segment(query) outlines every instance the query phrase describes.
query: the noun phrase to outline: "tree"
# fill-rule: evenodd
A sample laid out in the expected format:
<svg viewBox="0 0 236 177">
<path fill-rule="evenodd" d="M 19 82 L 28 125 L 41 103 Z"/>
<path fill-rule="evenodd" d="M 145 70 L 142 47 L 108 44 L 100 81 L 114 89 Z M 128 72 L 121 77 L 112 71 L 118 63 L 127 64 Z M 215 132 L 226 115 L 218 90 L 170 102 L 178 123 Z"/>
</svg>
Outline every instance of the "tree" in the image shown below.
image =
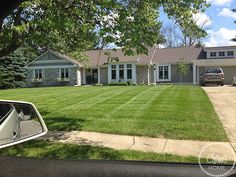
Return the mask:
<svg viewBox="0 0 236 177">
<path fill-rule="evenodd" d="M 231 41 L 236 42 L 236 36 L 235 38 L 231 39 Z M 232 10 L 235 14 L 236 10 L 236 9 L 232 9 Z M 236 24 L 236 21 L 233 22 Z"/>
<path fill-rule="evenodd" d="M 161 39 L 160 33 L 161 23 L 157 20 L 159 16 L 159 9 L 162 7 L 169 17 L 173 17 L 180 27 L 196 30 L 192 22 L 192 14 L 205 10 L 208 6 L 206 0 L 178 0 L 166 0 L 158 1 L 148 0 L 144 1 L 140 0 L 65 0 L 32 0 L 23 2 L 20 6 L 13 10 L 11 14 L 4 19 L 0 21 L 0 58 L 10 54 L 20 47 L 27 45 L 37 48 L 49 48 L 53 50 L 73 56 L 75 58 L 81 58 L 80 52 L 89 48 L 93 48 L 102 38 L 103 44 L 113 43 L 117 46 L 121 47 L 125 55 L 144 54 L 148 53 L 147 47 L 160 43 Z"/>
<path fill-rule="evenodd" d="M 179 33 L 176 28 L 178 27 L 174 24 L 166 24 L 168 25 L 164 25 L 162 28 L 161 32 L 162 34 L 165 38 L 165 42 L 163 43 L 166 48 L 168 48 L 177 47 L 179 44 Z"/>
<path fill-rule="evenodd" d="M 180 75 L 180 83 L 184 82 L 183 81 L 183 76 L 188 74 L 189 72 L 189 64 L 183 59 L 185 58 L 180 58 L 180 59 L 177 63 L 177 70 Z"/>
<path fill-rule="evenodd" d="M 36 54 L 32 49 L 28 47 L 23 47 L 25 48 L 19 48 L 10 55 L 5 57 L 0 58 L 0 88 L 2 89 L 13 88 L 24 87 L 25 85 L 26 73 L 26 69 L 25 71 L 24 66 L 34 59 L 36 58 Z"/>
</svg>

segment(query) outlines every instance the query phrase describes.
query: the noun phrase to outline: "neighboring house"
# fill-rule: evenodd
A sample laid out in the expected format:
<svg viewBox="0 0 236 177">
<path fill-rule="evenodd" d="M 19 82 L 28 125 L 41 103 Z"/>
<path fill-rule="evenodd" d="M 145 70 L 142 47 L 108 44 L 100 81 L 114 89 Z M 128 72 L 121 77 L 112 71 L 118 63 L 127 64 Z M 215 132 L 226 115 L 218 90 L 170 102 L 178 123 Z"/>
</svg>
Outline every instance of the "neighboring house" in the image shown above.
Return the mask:
<svg viewBox="0 0 236 177">
<path fill-rule="evenodd" d="M 80 70 L 82 66 L 79 62 L 59 53 L 52 51 L 49 50 L 30 63 L 26 66 L 25 67 L 27 70 L 27 86 L 29 87 L 54 86 L 64 86 L 77 85 L 81 85 L 81 70 Z"/>
<path fill-rule="evenodd" d="M 128 56 L 124 56 L 121 50 L 94 50 L 86 51 L 85 54 L 88 58 L 87 67 L 81 65 L 73 60 L 66 58 L 63 59 L 64 56 L 52 51 L 47 52 L 26 67 L 28 70 L 28 86 L 35 86 L 68 85 L 93 84 L 97 83 L 106 84 L 113 82 L 125 82 L 130 81 L 134 83 L 141 84 L 160 83 L 167 82 L 178 83 L 180 80 L 180 76 L 177 70 L 177 63 L 182 57 L 189 63 L 190 69 L 189 73 L 183 77 L 183 82 L 196 84 L 200 84 L 200 75 L 205 67 L 214 66 L 221 66 L 225 74 L 225 83 L 230 85 L 233 76 L 236 72 L 236 46 L 221 47 L 208 47 L 200 48 L 190 47 L 168 48 L 160 49 L 156 47 L 149 48 L 149 55 Z M 67 61 L 71 68 L 67 71 L 72 74 L 69 75 L 70 82 L 66 83 L 57 81 L 58 78 L 62 78 L 61 74 L 66 63 L 61 64 L 58 59 L 52 63 L 52 58 L 49 57 L 58 57 L 62 60 Z M 33 79 L 37 76 L 38 70 L 42 71 L 41 84 L 36 84 Z M 116 61 L 108 63 L 106 53 L 110 53 L 110 56 L 119 58 L 119 61 Z M 51 66 L 58 68 L 53 70 Z M 49 80 L 53 80 L 53 82 L 49 82 Z M 46 74 L 50 71 L 51 74 Z"/>
</svg>

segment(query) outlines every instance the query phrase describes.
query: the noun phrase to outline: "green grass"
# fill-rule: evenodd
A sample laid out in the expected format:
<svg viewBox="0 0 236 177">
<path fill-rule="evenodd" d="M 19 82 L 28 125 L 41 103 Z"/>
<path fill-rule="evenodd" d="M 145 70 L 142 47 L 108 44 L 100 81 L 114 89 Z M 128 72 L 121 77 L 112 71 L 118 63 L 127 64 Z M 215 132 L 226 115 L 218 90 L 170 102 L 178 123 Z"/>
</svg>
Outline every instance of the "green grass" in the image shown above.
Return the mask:
<svg viewBox="0 0 236 177">
<path fill-rule="evenodd" d="M 126 150 L 115 150 L 108 148 L 97 147 L 93 147 L 88 145 L 80 145 L 68 144 L 56 143 L 45 141 L 31 141 L 26 143 L 20 144 L 9 148 L 1 149 L 0 151 L 0 155 L 3 156 L 26 157 L 42 158 L 51 159 L 82 159 L 86 160 L 88 159 L 111 160 L 140 160 L 149 161 L 172 162 L 192 162 L 197 163 L 197 157 L 183 157 L 175 155 L 167 154 L 148 153 L 136 151 Z"/>
<path fill-rule="evenodd" d="M 210 141 L 228 141 L 227 136 L 206 94 L 200 87 L 194 86 L 183 86 L 171 85 L 167 86 L 132 86 L 128 87 L 116 86 L 111 87 L 107 86 L 101 87 L 59 87 L 28 89 L 0 90 L 0 99 L 8 99 L 28 101 L 35 103 L 44 118 L 49 130 L 81 130 L 132 135 L 136 135 L 177 139 L 209 140 Z"/>
</svg>

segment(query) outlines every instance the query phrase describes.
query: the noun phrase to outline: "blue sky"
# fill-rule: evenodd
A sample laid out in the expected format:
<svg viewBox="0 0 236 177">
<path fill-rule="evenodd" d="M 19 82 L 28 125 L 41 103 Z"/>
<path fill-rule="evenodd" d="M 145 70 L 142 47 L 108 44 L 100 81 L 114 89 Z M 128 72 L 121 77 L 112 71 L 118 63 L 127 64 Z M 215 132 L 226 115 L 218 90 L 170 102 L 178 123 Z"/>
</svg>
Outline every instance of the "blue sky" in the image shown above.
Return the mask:
<svg viewBox="0 0 236 177">
<path fill-rule="evenodd" d="M 205 28 L 206 32 L 207 31 L 208 35 L 206 39 L 204 41 L 207 47 L 208 46 L 213 46 L 232 45 L 236 45 L 236 43 L 229 40 L 232 39 L 236 34 L 236 24 L 233 23 L 236 19 L 236 14 L 231 11 L 232 8 L 236 8 L 236 0 L 208 0 L 208 1 L 211 5 L 206 11 L 205 13 L 196 15 L 196 19 L 198 19 L 198 20 L 199 25 L 206 21 Z M 171 23 L 168 19 L 165 14 L 161 14 L 160 20 L 164 22 L 162 23 Z"/>
</svg>

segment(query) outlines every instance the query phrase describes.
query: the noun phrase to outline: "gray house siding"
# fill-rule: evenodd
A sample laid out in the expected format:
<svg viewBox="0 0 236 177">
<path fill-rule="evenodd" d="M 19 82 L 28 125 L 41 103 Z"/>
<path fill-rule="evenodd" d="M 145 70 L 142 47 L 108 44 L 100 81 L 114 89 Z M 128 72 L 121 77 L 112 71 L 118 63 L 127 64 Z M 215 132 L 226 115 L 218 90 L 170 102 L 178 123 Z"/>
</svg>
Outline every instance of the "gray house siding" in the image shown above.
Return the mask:
<svg viewBox="0 0 236 177">
<path fill-rule="evenodd" d="M 34 72 L 34 70 L 32 69 L 28 69 L 27 82 L 27 87 L 41 87 L 58 86 L 67 86 L 76 85 L 77 83 L 77 68 L 69 68 L 69 72 L 70 80 L 65 82 L 61 82 L 57 80 L 59 78 L 60 68 L 44 68 L 43 71 L 43 77 L 42 82 L 33 82 Z"/>
<path fill-rule="evenodd" d="M 59 86 L 68 86 L 77 85 L 78 80 L 77 71 L 79 71 L 79 67 L 70 61 L 66 59 L 56 55 L 50 52 L 46 52 L 46 53 L 42 55 L 34 61 L 27 66 L 26 67 L 27 71 L 26 86 L 29 87 L 40 87 Z M 58 81 L 58 78 L 60 78 L 60 70 L 63 68 L 68 68 L 69 70 L 69 76 L 68 81 Z M 35 82 L 34 79 L 34 73 L 35 69 L 42 69 L 42 81 L 40 82 Z"/>
<path fill-rule="evenodd" d="M 177 67 L 179 66 L 175 65 L 171 65 L 171 82 L 176 83 L 180 82 L 180 75 L 177 70 Z M 193 68 L 191 64 L 189 67 L 189 73 L 186 75 L 184 75 L 182 81 L 188 83 L 193 82 Z"/>
<path fill-rule="evenodd" d="M 104 85 L 108 84 L 108 68 L 100 68 L 101 81 L 100 79 L 101 84 L 105 84 Z"/>
<path fill-rule="evenodd" d="M 136 70 L 137 84 L 148 84 L 148 66 L 136 66 Z"/>
</svg>

